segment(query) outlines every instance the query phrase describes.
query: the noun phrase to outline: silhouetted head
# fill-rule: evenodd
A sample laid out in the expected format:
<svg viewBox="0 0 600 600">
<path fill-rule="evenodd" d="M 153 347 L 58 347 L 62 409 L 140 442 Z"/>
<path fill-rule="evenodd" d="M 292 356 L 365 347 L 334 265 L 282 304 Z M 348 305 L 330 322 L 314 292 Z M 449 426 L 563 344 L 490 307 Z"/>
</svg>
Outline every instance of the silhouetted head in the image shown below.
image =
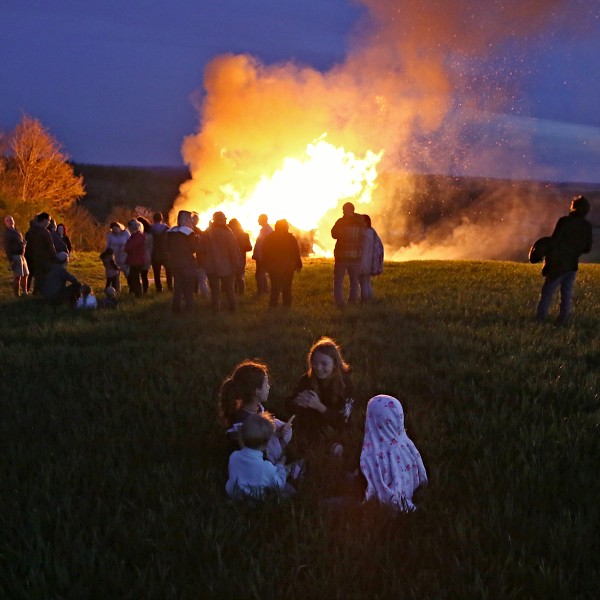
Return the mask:
<svg viewBox="0 0 600 600">
<path fill-rule="evenodd" d="M 154 213 L 153 214 L 153 223 L 161 223 L 163 220 L 163 216 L 161 212 L 156 212 Z"/>
<path fill-rule="evenodd" d="M 589 212 L 591 207 L 589 201 L 583 196 L 578 196 L 572 200 L 571 204 L 570 211 L 576 213 L 580 216 L 585 217 Z"/>
<path fill-rule="evenodd" d="M 179 210 L 177 217 L 177 225 L 180 227 L 184 226 L 191 227 L 192 225 L 192 212 L 185 210 Z"/>
<path fill-rule="evenodd" d="M 258 223 L 261 227 L 267 225 L 268 223 L 268 216 L 265 214 L 260 214 L 258 218 Z"/>
<path fill-rule="evenodd" d="M 343 214 L 346 215 L 353 215 L 355 211 L 355 209 L 354 205 L 350 202 L 346 202 L 342 207 Z"/>
<path fill-rule="evenodd" d="M 276 221 L 274 231 L 286 233 L 289 232 L 289 225 L 286 219 L 283 219 Z"/>
</svg>

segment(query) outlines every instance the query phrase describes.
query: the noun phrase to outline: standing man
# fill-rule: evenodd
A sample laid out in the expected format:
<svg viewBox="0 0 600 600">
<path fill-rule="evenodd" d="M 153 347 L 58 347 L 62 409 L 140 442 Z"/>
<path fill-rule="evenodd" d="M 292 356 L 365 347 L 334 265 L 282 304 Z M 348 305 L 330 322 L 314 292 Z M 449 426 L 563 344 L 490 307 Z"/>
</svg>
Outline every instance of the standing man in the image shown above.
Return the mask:
<svg viewBox="0 0 600 600">
<path fill-rule="evenodd" d="M 292 283 L 295 271 L 299 272 L 302 268 L 302 262 L 297 241 L 294 235 L 289 232 L 289 226 L 287 220 L 283 219 L 276 222 L 274 232 L 265 238 L 262 250 L 265 267 L 270 277 L 271 287 L 270 308 L 276 308 L 281 294 L 283 307 L 290 307 L 292 302 Z"/>
<path fill-rule="evenodd" d="M 195 306 L 194 295 L 197 267 L 195 255 L 198 249 L 198 239 L 192 228 L 192 215 L 190 211 L 180 210 L 177 217 L 177 225 L 167 231 L 167 241 L 171 267 L 174 281 L 174 289 L 171 308 L 173 314 L 179 314 L 183 311 L 182 300 L 187 312 L 192 312 Z"/>
<path fill-rule="evenodd" d="M 350 282 L 349 304 L 357 304 L 359 296 L 359 276 L 365 236 L 366 224 L 362 216 L 355 213 L 355 208 L 352 203 L 348 202 L 342 206 L 343 215 L 334 225 L 330 233 L 336 241 L 334 252 L 335 261 L 334 270 L 334 299 L 337 306 L 341 308 L 345 305 L 343 289 L 345 274 L 348 273 Z"/>
<path fill-rule="evenodd" d="M 569 215 L 561 217 L 556 224 L 554 231 L 550 239 L 550 247 L 545 258 L 545 262 L 542 272 L 545 278 L 537 308 L 536 317 L 539 322 L 545 321 L 555 292 L 560 287 L 560 301 L 559 322 L 564 325 L 568 319 L 571 306 L 573 289 L 578 268 L 578 261 L 581 254 L 590 252 L 592 244 L 592 226 L 585 218 L 590 209 L 590 203 L 585 197 L 579 196 L 572 200 Z"/>
<path fill-rule="evenodd" d="M 27 296 L 27 278 L 29 273 L 27 263 L 24 256 L 26 244 L 24 237 L 16 227 L 15 222 L 12 216 L 7 215 L 4 220 L 5 229 L 4 234 L 4 247 L 10 270 L 13 276 L 13 293 L 18 297 L 22 294 Z"/>
<path fill-rule="evenodd" d="M 268 223 L 268 217 L 265 213 L 258 216 L 258 223 L 261 227 L 261 229 L 255 243 L 252 259 L 256 261 L 256 269 L 255 276 L 257 287 L 257 295 L 267 294 L 269 291 L 269 284 L 262 254 L 262 244 L 267 236 L 274 231 Z"/>
<path fill-rule="evenodd" d="M 155 212 L 153 215 L 153 223 L 151 227 L 151 231 L 153 240 L 151 258 L 151 262 L 156 290 L 158 293 L 162 292 L 161 271 L 161 267 L 164 267 L 166 278 L 166 283 L 169 291 L 172 291 L 172 276 L 170 266 L 168 262 L 167 235 L 168 225 L 163 222 L 163 216 L 161 212 Z"/>
<path fill-rule="evenodd" d="M 52 265 L 58 262 L 57 255 L 50 232 L 47 228 L 50 221 L 50 215 L 46 212 L 42 212 L 37 215 L 30 225 L 30 228 L 26 234 L 27 250 L 31 257 L 33 266 L 34 288 L 33 294 L 43 294 L 45 279 Z"/>
</svg>

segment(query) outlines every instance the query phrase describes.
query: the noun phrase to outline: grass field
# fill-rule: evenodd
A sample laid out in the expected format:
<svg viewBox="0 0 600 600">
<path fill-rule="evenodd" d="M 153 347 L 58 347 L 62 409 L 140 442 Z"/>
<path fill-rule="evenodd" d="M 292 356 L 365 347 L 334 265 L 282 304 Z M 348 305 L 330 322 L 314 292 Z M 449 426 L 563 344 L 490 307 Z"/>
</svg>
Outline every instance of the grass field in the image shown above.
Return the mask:
<svg viewBox="0 0 600 600">
<path fill-rule="evenodd" d="M 377 304 L 338 311 L 331 299 L 332 262 L 309 261 L 294 283 L 294 305 L 290 311 L 267 311 L 265 299 L 255 299 L 252 272 L 247 272 L 248 290 L 236 314 L 213 316 L 203 304 L 194 315 L 175 318 L 168 313 L 169 294 L 122 302 L 118 311 L 83 314 L 49 308 L 32 299 L 12 299 L 7 276 L 0 290 L 1 407 L 0 598 L 353 598 L 596 598 L 600 579 L 600 442 L 599 328 L 600 300 L 600 265 L 582 265 L 578 278 L 573 322 L 567 327 L 534 324 L 532 317 L 542 281 L 539 266 L 504 262 L 418 262 L 389 264 L 374 284 Z M 417 499 L 418 512 L 395 517 L 377 504 L 330 511 L 321 508 L 320 500 L 338 490 L 340 468 L 323 461 L 293 501 L 254 509 L 232 506 L 224 496 L 227 456 L 222 430 L 216 418 L 216 391 L 223 377 L 244 357 L 261 357 L 271 366 L 270 410 L 283 417 L 282 401 L 304 369 L 307 349 L 322 334 L 338 340 L 353 370 L 359 402 L 383 391 L 403 401 L 408 432 L 423 456 L 431 484 Z M 99 290 L 104 282 L 96 255 L 79 254 L 70 270 Z"/>
</svg>

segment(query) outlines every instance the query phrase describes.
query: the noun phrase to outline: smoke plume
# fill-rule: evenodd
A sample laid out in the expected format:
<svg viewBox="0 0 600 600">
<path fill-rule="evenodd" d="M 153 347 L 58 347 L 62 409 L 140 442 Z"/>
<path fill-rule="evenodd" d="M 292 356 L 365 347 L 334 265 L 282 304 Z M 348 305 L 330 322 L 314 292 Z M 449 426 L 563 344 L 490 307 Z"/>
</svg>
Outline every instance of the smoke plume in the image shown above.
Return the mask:
<svg viewBox="0 0 600 600">
<path fill-rule="evenodd" d="M 251 194 L 260 180 L 278 171 L 286 157 L 304 157 L 308 144 L 320 139 L 362 158 L 368 150 L 383 155 L 377 166 L 378 177 L 371 203 L 356 209 L 370 214 L 391 258 L 497 258 L 514 256 L 515 241 L 548 229 L 557 211 L 534 211 L 541 201 L 534 185 L 517 190 L 510 183 L 472 182 L 468 191 L 456 183 L 458 175 L 501 175 L 507 179 L 532 179 L 529 138 L 501 116 L 519 112 L 518 79 L 528 76 L 526 67 L 518 62 L 520 44 L 529 43 L 560 18 L 562 25 L 573 20 L 567 0 L 492 0 L 477 3 L 470 0 L 361 0 L 369 12 L 355 30 L 346 60 L 324 73 L 294 62 L 266 66 L 249 55 L 224 55 L 216 58 L 206 67 L 200 114 L 200 131 L 184 140 L 182 151 L 193 177 L 183 185 L 173 210 L 187 208 L 200 212 L 214 210 L 226 197 L 239 202 Z M 325 244 L 329 228 L 340 212 L 337 201 L 322 218 L 317 233 Z M 486 242 L 492 236 L 496 241 L 493 249 Z M 280 199 L 284 217 L 286 197 Z M 450 175 L 432 179 L 427 174 Z M 242 223 L 249 229 L 256 223 Z"/>
</svg>

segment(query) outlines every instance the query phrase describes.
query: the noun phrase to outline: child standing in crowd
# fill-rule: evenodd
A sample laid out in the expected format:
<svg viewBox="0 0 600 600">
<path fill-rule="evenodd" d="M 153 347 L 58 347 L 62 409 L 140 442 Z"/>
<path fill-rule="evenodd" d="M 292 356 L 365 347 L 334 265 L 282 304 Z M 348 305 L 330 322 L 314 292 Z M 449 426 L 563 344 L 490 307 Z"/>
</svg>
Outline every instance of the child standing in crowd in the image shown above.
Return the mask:
<svg viewBox="0 0 600 600">
<path fill-rule="evenodd" d="M 230 457 L 228 469 L 229 477 L 226 486 L 226 492 L 231 497 L 261 497 L 267 490 L 282 491 L 286 488 L 286 470 L 280 461 L 274 464 L 264 459 L 263 453 L 274 436 L 275 426 L 265 413 L 261 414 L 250 414 L 241 425 L 240 432 L 241 449 L 233 452 Z"/>
<path fill-rule="evenodd" d="M 367 483 L 365 500 L 375 498 L 404 512 L 416 510 L 412 500 L 414 492 L 419 486 L 427 484 L 427 474 L 421 457 L 413 442 L 408 437 L 404 428 L 404 416 L 401 403 L 395 398 L 385 395 L 379 395 L 372 398 L 367 405 L 366 421 L 364 439 L 360 461 L 360 467 Z"/>
<path fill-rule="evenodd" d="M 327 337 L 322 337 L 311 348 L 308 355 L 308 371 L 298 381 L 292 394 L 286 401 L 286 409 L 291 414 L 296 414 L 296 424 L 299 438 L 306 442 L 319 440 L 325 437 L 330 429 L 335 433 L 329 450 L 336 456 L 342 456 L 344 449 L 339 440 L 345 429 L 351 415 L 353 406 L 353 385 L 348 364 L 343 360 L 340 349 L 335 341 Z"/>
<path fill-rule="evenodd" d="M 97 300 L 92 291 L 91 287 L 86 284 L 82 284 L 80 290 L 81 296 L 76 300 L 75 308 L 80 309 L 97 309 Z"/>
<path fill-rule="evenodd" d="M 239 431 L 244 422 L 252 415 L 260 414 L 267 415 L 263 405 L 267 400 L 270 389 L 267 365 L 256 361 L 246 360 L 237 365 L 231 374 L 226 378 L 221 387 L 219 400 L 221 417 L 227 428 L 227 434 L 234 447 L 239 447 Z M 283 459 L 284 449 L 292 438 L 292 429 L 291 422 L 286 423 L 274 418 L 275 434 L 269 441 L 266 450 L 267 459 L 275 464 Z"/>
<path fill-rule="evenodd" d="M 116 262 L 113 248 L 108 247 L 100 254 L 100 258 L 103 264 L 105 270 L 106 284 L 105 288 L 112 287 L 116 290 L 119 285 L 119 274 L 120 270 Z"/>
</svg>

